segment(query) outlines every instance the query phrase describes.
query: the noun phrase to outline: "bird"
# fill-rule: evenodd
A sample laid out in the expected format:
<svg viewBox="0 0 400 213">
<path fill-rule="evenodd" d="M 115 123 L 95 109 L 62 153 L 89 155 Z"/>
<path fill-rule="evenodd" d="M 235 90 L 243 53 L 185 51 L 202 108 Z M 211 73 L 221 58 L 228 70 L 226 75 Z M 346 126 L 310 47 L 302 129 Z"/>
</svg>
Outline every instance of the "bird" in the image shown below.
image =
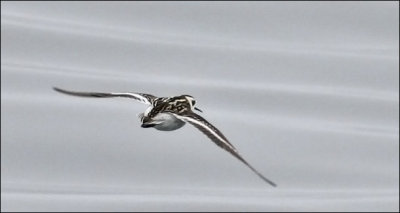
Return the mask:
<svg viewBox="0 0 400 213">
<path fill-rule="evenodd" d="M 168 97 L 157 97 L 151 94 L 127 92 L 85 92 L 71 91 L 53 87 L 55 91 L 68 95 L 84 97 L 105 98 L 117 97 L 130 98 L 148 106 L 144 113 L 140 113 L 139 116 L 142 128 L 154 128 L 161 131 L 172 131 L 181 128 L 187 123 L 189 123 L 203 133 L 217 145 L 231 154 L 247 166 L 264 181 L 274 187 L 278 186 L 274 182 L 270 180 L 263 175 L 251 165 L 240 155 L 238 151 L 219 130 L 200 115 L 194 112 L 195 110 L 201 112 L 203 111 L 195 106 L 196 102 L 193 96 L 187 95 L 183 95 Z"/>
</svg>

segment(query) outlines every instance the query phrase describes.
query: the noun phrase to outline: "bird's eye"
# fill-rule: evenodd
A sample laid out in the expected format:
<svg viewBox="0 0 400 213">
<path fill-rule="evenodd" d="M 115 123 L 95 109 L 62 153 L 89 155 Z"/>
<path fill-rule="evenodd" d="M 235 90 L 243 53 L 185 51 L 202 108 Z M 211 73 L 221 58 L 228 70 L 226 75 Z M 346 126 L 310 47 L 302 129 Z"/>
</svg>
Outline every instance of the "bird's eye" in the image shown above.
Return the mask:
<svg viewBox="0 0 400 213">
<path fill-rule="evenodd" d="M 194 99 L 192 102 L 192 105 L 195 105 L 196 101 Z"/>
</svg>

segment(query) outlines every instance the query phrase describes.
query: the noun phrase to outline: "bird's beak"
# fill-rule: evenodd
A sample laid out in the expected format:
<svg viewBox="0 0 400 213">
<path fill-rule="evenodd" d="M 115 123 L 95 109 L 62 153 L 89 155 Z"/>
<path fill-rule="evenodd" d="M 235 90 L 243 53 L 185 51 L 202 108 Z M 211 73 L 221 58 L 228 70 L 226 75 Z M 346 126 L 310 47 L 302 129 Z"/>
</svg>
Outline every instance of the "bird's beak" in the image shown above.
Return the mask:
<svg viewBox="0 0 400 213">
<path fill-rule="evenodd" d="M 193 108 L 198 111 L 203 112 L 203 111 L 196 107 Z"/>
</svg>

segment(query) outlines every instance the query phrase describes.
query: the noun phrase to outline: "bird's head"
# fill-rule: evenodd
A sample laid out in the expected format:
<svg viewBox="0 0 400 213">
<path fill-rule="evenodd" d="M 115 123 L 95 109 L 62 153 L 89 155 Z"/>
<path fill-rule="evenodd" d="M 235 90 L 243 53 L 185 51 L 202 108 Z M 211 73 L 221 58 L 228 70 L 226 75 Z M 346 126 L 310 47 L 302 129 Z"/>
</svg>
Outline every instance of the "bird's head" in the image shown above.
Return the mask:
<svg viewBox="0 0 400 213">
<path fill-rule="evenodd" d="M 188 101 L 191 106 L 192 111 L 193 110 L 196 110 L 201 112 L 203 111 L 198 108 L 196 106 L 195 108 L 196 100 L 194 99 L 195 98 L 189 95 L 183 95 Z"/>
</svg>

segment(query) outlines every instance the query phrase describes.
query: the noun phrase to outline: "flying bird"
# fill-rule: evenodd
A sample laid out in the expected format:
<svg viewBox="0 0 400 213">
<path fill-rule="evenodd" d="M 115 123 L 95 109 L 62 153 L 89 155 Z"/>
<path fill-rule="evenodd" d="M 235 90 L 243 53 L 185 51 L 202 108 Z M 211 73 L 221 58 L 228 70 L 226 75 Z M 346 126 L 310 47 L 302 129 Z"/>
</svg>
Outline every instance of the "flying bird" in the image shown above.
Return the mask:
<svg viewBox="0 0 400 213">
<path fill-rule="evenodd" d="M 201 116 L 195 113 L 194 110 L 202 112 L 201 110 L 195 107 L 196 101 L 191 95 L 183 95 L 171 97 L 157 97 L 149 94 L 139 93 L 122 93 L 114 92 L 110 93 L 102 92 L 83 92 L 69 91 L 54 87 L 53 88 L 54 90 L 64 94 L 83 97 L 107 98 L 112 97 L 120 97 L 131 98 L 149 106 L 148 107 L 143 114 L 142 112 L 139 116 L 141 123 L 141 127 L 146 128 L 152 127 L 158 130 L 165 131 L 172 131 L 180 128 L 187 123 L 191 124 L 211 139 L 215 144 L 224 149 L 246 165 L 262 179 L 269 184 L 275 187 L 277 186 L 275 183 L 265 177 L 248 163 L 239 153 L 237 150 L 219 130 Z"/>
</svg>

